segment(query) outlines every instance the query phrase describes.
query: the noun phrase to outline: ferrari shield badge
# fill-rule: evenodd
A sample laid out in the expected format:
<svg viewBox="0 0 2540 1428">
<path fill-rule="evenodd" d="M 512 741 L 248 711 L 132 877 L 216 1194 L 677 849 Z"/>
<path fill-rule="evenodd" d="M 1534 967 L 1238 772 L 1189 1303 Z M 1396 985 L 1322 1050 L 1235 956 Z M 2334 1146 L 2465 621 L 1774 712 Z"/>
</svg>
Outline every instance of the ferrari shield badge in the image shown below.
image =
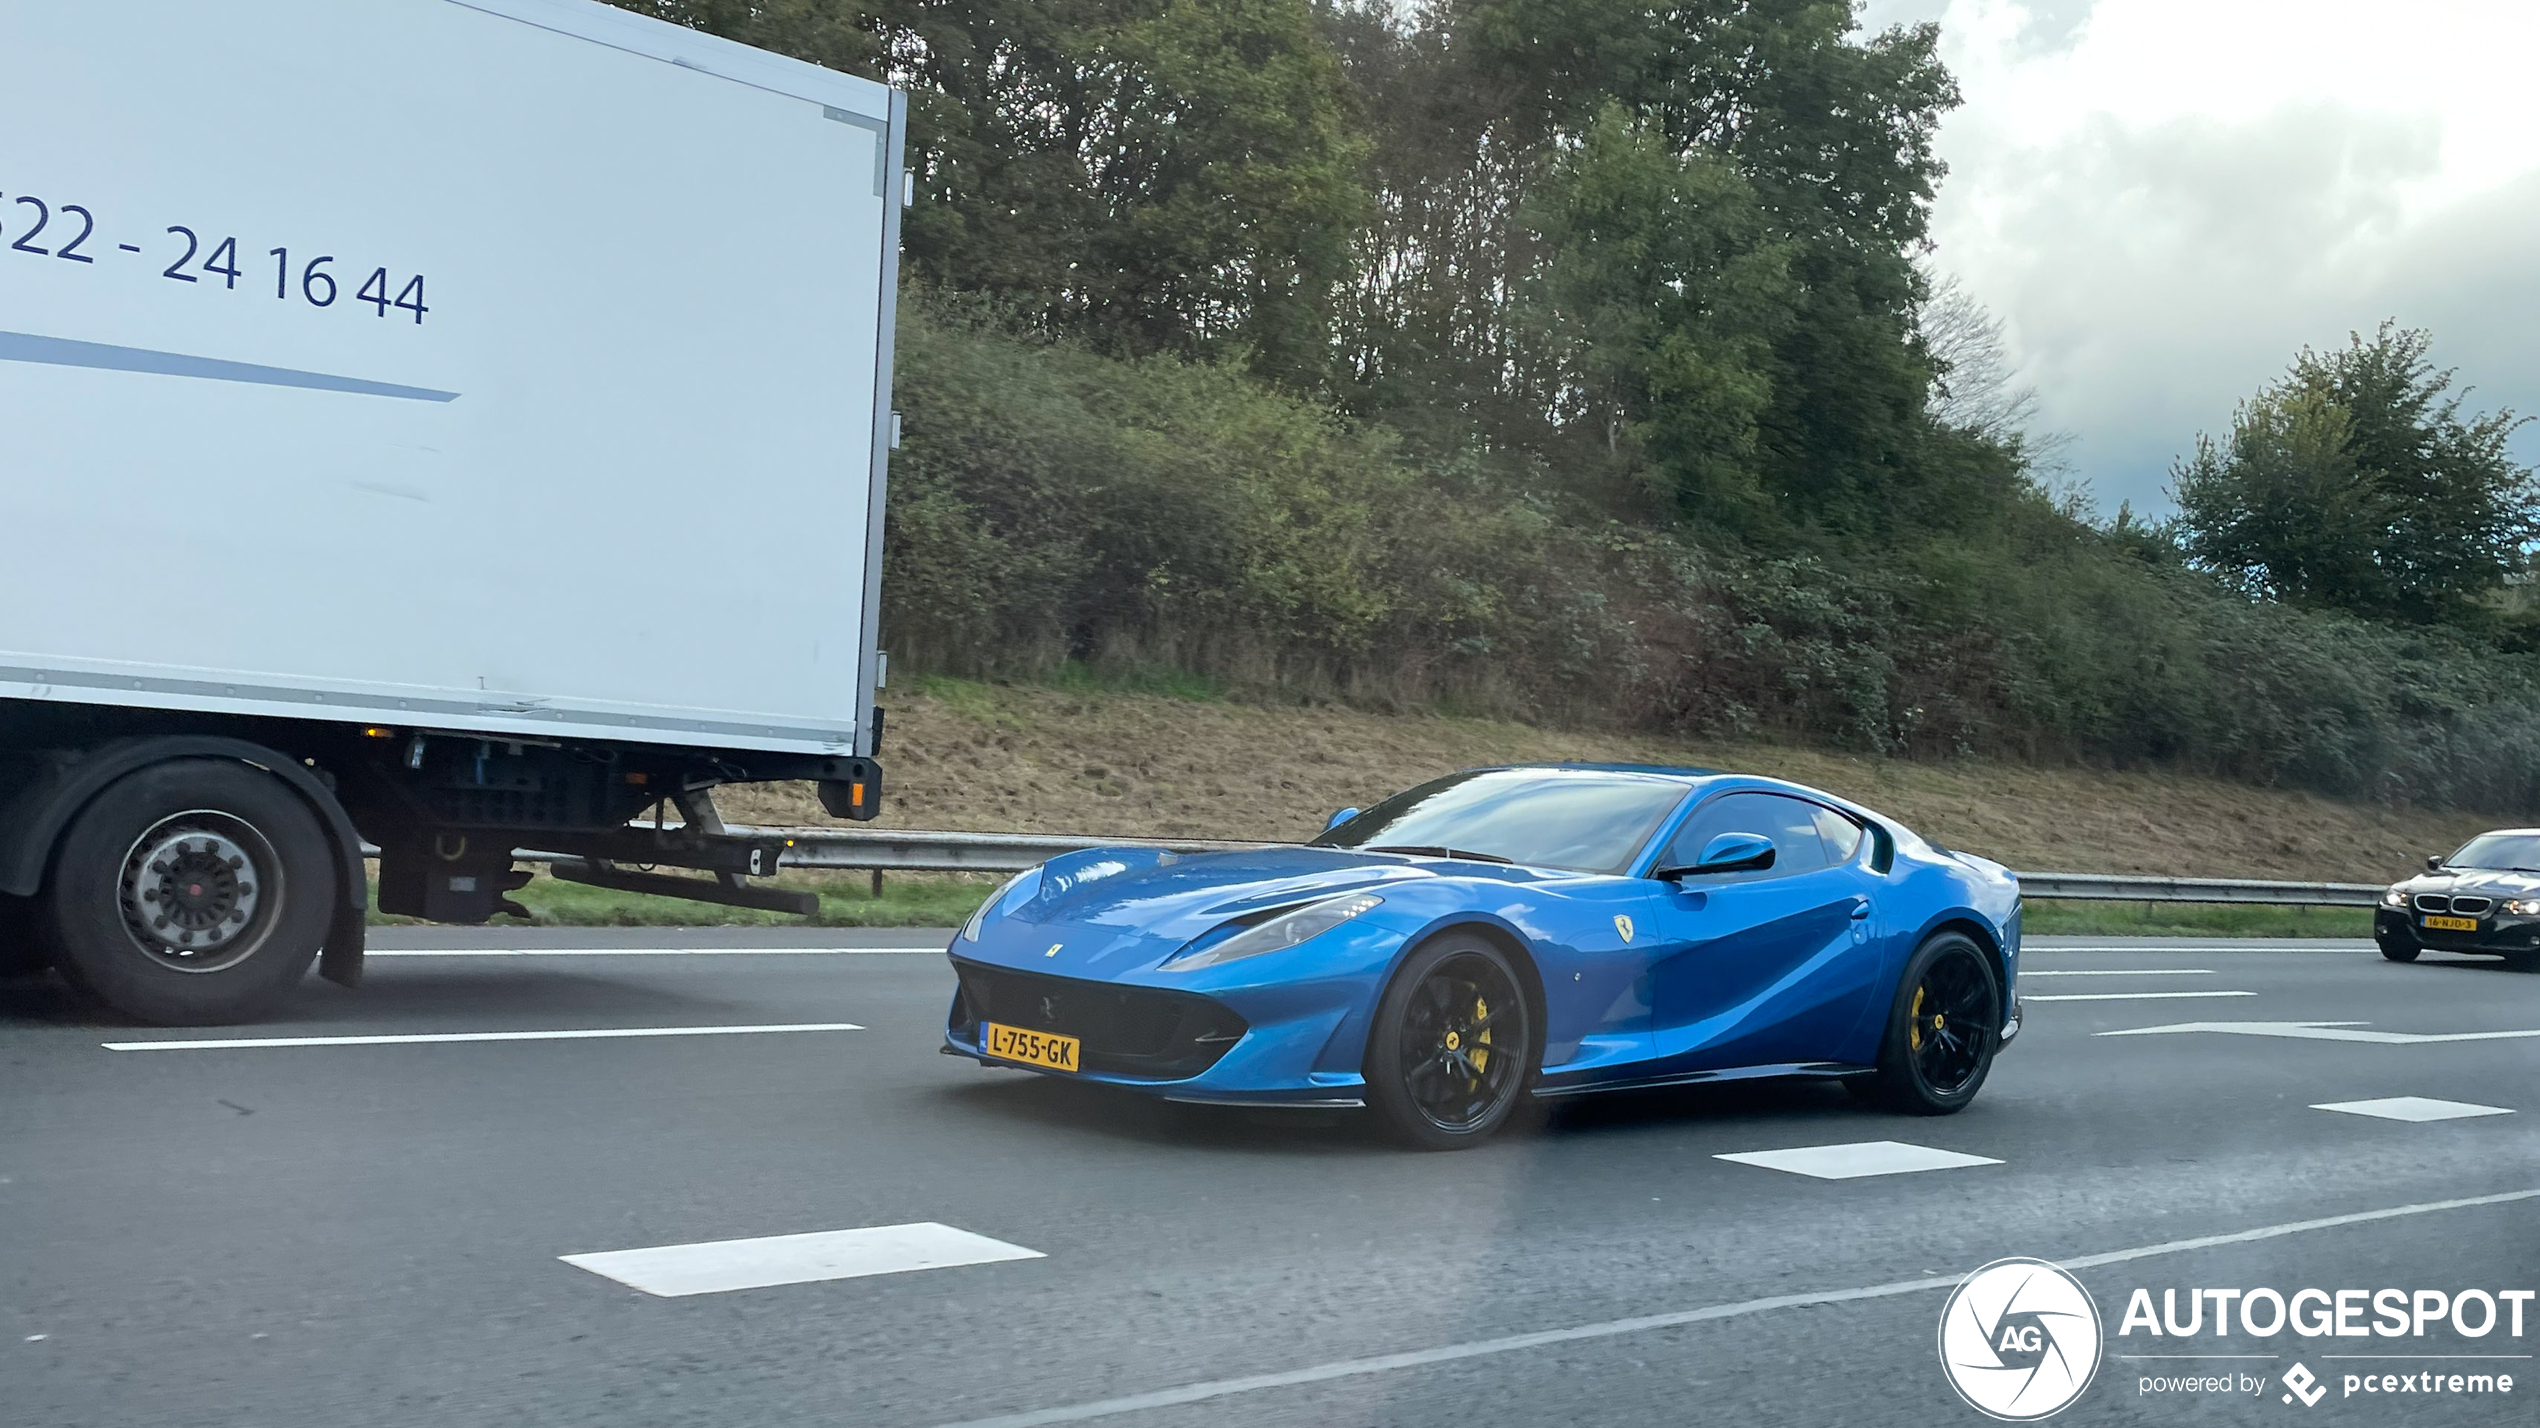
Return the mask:
<svg viewBox="0 0 2540 1428">
<path fill-rule="evenodd" d="M 1616 914 L 1613 919 L 1615 927 L 1622 940 L 1627 943 L 1632 941 L 1635 932 L 1634 923 L 1628 915 Z"/>
</svg>

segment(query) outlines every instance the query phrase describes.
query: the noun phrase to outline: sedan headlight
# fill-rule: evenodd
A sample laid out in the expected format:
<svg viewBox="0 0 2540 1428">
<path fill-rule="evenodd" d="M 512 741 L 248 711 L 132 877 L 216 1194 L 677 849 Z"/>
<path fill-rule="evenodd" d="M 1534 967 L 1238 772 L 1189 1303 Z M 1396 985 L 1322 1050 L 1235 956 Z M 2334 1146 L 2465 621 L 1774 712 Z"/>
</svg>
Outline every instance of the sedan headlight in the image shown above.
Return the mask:
<svg viewBox="0 0 2540 1428">
<path fill-rule="evenodd" d="M 2404 888 L 2395 886 L 2385 891 L 2380 900 L 2382 906 L 2390 908 L 2404 908 L 2407 903 L 2407 894 Z"/>
<path fill-rule="evenodd" d="M 1380 905 L 1384 899 L 1368 892 L 1328 898 L 1285 913 L 1198 951 L 1165 963 L 1161 970 L 1176 971 L 1194 970 L 1299 945 Z"/>
<path fill-rule="evenodd" d="M 1034 867 L 1016 875 L 998 888 L 970 917 L 959 932 L 962 940 L 975 943 L 979 941 L 986 922 L 993 916 L 1003 915 L 1037 890 L 1041 874 L 1040 867 Z"/>
<path fill-rule="evenodd" d="M 2510 914 L 2521 916 L 2540 915 L 2540 898 L 2507 900 L 2503 905 L 2504 910 Z"/>
</svg>

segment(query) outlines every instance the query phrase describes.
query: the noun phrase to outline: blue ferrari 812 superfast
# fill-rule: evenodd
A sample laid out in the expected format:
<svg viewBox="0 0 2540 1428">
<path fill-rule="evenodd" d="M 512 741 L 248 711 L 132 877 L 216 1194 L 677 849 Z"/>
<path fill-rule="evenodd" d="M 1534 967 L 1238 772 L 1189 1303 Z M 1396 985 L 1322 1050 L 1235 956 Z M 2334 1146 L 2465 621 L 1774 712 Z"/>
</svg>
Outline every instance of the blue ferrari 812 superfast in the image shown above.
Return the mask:
<svg viewBox="0 0 2540 1428">
<path fill-rule="evenodd" d="M 943 1048 L 952 1054 L 1199 1103 L 1372 1107 L 1404 1141 L 1440 1150 L 1475 1143 L 1499 1127 L 1522 1098 L 1766 1076 L 1836 1077 L 1871 1100 L 1907 1113 L 1948 1114 L 1969 1104 L 2018 1026 L 2019 885 L 1998 863 L 1948 850 L 1853 802 L 1789 782 L 1686 768 L 1562 764 L 1483 768 L 1441 777 L 1363 810 L 1343 810 L 1311 843 L 1193 854 L 1124 846 L 1072 852 L 1014 877 L 980 908 L 949 948 L 958 983 Z"/>
</svg>

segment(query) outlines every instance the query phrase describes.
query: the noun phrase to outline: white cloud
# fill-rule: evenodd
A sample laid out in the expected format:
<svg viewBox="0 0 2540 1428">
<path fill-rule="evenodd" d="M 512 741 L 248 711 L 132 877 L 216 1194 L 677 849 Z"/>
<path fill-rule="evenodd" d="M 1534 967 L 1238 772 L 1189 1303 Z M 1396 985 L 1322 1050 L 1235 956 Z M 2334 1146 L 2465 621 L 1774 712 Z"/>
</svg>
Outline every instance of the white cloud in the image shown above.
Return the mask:
<svg viewBox="0 0 2540 1428">
<path fill-rule="evenodd" d="M 2526 75 L 2540 46 L 2540 4 L 2423 0 L 2405 6 L 2302 0 L 1889 0 L 1868 7 L 1870 25 L 1934 17 L 1968 102 L 1944 122 L 1939 148 L 1951 166 L 1934 219 L 1935 261 L 2001 317 L 2024 379 L 2039 387 L 2041 424 L 2075 433 L 2068 458 L 2108 505 L 2162 506 L 2167 464 L 2200 431 L 2224 427 L 2234 403 L 2281 372 L 2301 345 L 2329 346 L 2388 317 L 2434 330 L 2437 357 L 2481 389 L 2472 404 L 2540 412 L 2540 346 L 2523 338 L 2540 309 L 2540 104 Z M 2540 460 L 2540 436 L 2525 430 L 2521 459 Z"/>
</svg>

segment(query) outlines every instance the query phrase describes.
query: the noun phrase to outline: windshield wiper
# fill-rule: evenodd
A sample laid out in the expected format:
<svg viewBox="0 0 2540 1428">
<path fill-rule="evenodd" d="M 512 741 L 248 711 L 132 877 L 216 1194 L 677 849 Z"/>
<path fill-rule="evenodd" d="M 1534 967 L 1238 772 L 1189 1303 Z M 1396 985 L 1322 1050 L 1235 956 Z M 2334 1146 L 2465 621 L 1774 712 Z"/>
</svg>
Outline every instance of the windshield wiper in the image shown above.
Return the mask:
<svg viewBox="0 0 2540 1428">
<path fill-rule="evenodd" d="M 1441 845 L 1377 845 L 1368 847 L 1365 851 L 1450 858 L 1498 864 L 1513 865 L 1515 860 L 1492 854 L 1456 849 Z"/>
</svg>

